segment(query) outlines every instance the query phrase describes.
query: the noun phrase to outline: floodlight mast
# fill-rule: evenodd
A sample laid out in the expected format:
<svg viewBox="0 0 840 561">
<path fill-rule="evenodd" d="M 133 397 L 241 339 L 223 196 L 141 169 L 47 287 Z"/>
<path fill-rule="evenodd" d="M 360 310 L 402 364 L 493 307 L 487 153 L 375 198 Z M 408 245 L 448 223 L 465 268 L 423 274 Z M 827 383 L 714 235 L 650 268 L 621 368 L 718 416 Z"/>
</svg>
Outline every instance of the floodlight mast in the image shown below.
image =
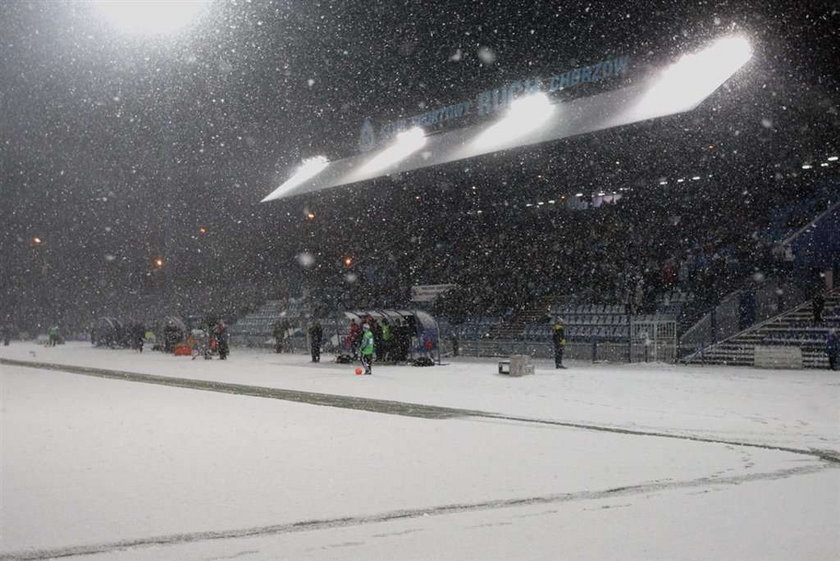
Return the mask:
<svg viewBox="0 0 840 561">
<path fill-rule="evenodd" d="M 461 160 L 499 151 L 598 131 L 688 111 L 696 107 L 749 61 L 753 51 L 748 41 L 741 37 L 727 37 L 716 41 L 697 53 L 685 56 L 648 81 L 621 89 L 554 105 L 543 92 L 513 101 L 507 115 L 497 122 L 472 126 L 427 137 L 420 128 L 415 128 L 398 135 L 395 141 L 372 157 L 368 153 L 325 164 L 311 175 L 297 173 L 262 201 L 267 201 L 367 180 L 393 173 L 399 173 Z"/>
</svg>

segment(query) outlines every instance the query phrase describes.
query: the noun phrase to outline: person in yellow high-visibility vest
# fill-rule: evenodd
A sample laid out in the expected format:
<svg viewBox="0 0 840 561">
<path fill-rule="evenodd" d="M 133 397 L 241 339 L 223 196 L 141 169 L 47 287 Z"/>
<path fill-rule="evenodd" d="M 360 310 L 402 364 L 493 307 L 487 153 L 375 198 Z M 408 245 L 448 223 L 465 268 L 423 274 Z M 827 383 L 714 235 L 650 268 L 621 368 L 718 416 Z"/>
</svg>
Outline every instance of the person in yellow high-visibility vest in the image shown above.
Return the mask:
<svg viewBox="0 0 840 561">
<path fill-rule="evenodd" d="M 563 353 L 566 342 L 565 337 L 565 327 L 561 319 L 558 318 L 554 324 L 552 338 L 554 346 L 555 366 L 558 370 L 566 367 L 562 365 L 563 358 Z"/>
</svg>

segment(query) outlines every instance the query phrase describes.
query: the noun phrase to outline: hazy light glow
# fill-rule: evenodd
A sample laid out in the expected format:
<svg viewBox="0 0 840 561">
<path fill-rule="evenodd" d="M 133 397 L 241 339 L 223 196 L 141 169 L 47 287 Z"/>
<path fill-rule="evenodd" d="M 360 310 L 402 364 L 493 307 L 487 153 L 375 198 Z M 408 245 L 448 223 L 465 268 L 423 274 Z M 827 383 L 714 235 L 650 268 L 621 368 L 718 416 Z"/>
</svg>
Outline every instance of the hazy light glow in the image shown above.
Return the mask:
<svg viewBox="0 0 840 561">
<path fill-rule="evenodd" d="M 114 26 L 125 32 L 133 34 L 166 34 L 174 32 L 192 23 L 209 4 L 208 0 L 96 0 L 95 4 L 99 12 Z"/>
<path fill-rule="evenodd" d="M 699 103 L 709 95 L 752 57 L 752 49 L 749 41 L 741 37 L 721 38 L 700 52 L 683 56 L 680 60 L 665 69 L 653 86 L 643 98 L 642 105 L 646 108 L 665 114 L 687 110 Z"/>
<path fill-rule="evenodd" d="M 263 199 L 263 202 L 279 198 L 292 189 L 314 177 L 325 169 L 329 164 L 328 159 L 324 156 L 318 156 L 304 160 L 300 166 L 292 176 L 277 189 L 269 195 Z"/>
<path fill-rule="evenodd" d="M 413 128 L 397 134 L 395 142 L 390 146 L 378 154 L 363 166 L 361 172 L 366 173 L 373 172 L 385 169 L 403 160 L 421 148 L 426 144 L 427 140 L 425 133 L 421 127 L 414 127 Z"/>
<path fill-rule="evenodd" d="M 545 123 L 552 114 L 555 108 L 546 94 L 542 92 L 516 99 L 510 105 L 508 112 L 502 120 L 485 130 L 475 139 L 474 143 L 481 148 L 490 148 L 522 136 L 535 130 Z"/>
</svg>

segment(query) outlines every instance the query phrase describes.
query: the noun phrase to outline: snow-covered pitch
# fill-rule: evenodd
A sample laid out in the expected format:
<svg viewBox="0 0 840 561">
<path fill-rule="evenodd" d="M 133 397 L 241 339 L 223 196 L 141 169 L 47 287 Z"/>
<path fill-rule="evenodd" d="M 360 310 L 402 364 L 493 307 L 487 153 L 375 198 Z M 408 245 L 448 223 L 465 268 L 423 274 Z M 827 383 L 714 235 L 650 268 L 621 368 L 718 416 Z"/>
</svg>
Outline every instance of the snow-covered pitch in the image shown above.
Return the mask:
<svg viewBox="0 0 840 561">
<path fill-rule="evenodd" d="M 66 558 L 91 560 L 462 559 L 699 559 L 840 559 L 840 373 L 647 364 L 615 365 L 570 364 L 566 371 L 538 361 L 535 375 L 514 379 L 496 373 L 496 361 L 464 358 L 431 368 L 374 365 L 373 376 L 354 376 L 355 365 L 308 362 L 308 356 L 252 352 L 236 348 L 227 362 L 95 348 L 73 343 L 49 349 L 26 342 L 0 348 L 0 493 L 0 560 Z M 41 362 L 42 367 L 22 366 L 11 361 Z"/>
</svg>

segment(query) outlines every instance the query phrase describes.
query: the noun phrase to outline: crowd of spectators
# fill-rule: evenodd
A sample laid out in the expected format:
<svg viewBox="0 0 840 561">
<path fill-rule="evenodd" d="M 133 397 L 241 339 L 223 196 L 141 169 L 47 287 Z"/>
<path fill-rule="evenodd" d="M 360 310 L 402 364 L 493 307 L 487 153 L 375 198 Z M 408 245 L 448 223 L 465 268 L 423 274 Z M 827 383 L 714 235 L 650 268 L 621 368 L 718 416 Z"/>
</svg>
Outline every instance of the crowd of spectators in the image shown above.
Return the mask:
<svg viewBox="0 0 840 561">
<path fill-rule="evenodd" d="M 747 190 L 723 194 L 712 180 L 683 186 L 661 185 L 622 191 L 607 204 L 583 204 L 586 210 L 572 210 L 564 200 L 528 206 L 501 203 L 471 210 L 450 190 L 417 196 L 416 208 L 397 217 L 373 205 L 369 210 L 374 220 L 328 220 L 317 235 L 336 240 L 325 247 L 340 248 L 359 262 L 322 277 L 323 286 L 341 287 L 342 298 L 364 306 L 407 305 L 410 285 L 454 283 L 461 287 L 445 299 L 453 313 L 513 315 L 535 301 L 574 295 L 579 301 L 626 305 L 636 313 L 653 313 L 658 295 L 675 290 L 691 294 L 698 308 L 706 307 L 733 290 L 774 275 L 791 275 L 793 266 L 773 254 L 774 245 L 790 232 L 790 225 L 809 220 L 839 194 L 836 182 L 825 185 L 787 183 L 785 189 Z"/>
<path fill-rule="evenodd" d="M 71 276 L 37 274 L 37 282 L 14 287 L 17 315 L 7 318 L 22 327 L 60 323 L 67 330 L 82 329 L 101 314 L 145 318 L 212 312 L 229 319 L 243 315 L 268 299 L 302 294 L 324 310 L 397 308 L 410 307 L 412 285 L 456 284 L 459 288 L 440 301 L 439 313 L 512 316 L 538 300 L 558 302 L 572 296 L 582 302 L 625 305 L 637 313 L 652 313 L 658 295 L 675 290 L 692 294 L 699 309 L 756 278 L 791 273 L 791 264 L 772 252 L 776 243 L 838 199 L 838 182 L 790 181 L 733 189 L 731 181 L 720 183 L 715 179 L 616 188 L 615 196 L 596 198 L 554 195 L 511 184 L 503 188 L 490 175 L 468 176 L 456 182 L 430 174 L 422 184 L 388 178 L 351 190 L 336 190 L 315 198 L 303 217 L 290 215 L 279 227 L 270 212 L 239 237 L 221 236 L 212 240 L 214 266 L 208 266 L 199 251 L 184 258 L 156 284 L 146 281 L 127 287 L 118 276 L 90 276 L 90 287 Z M 79 298 L 53 297 L 60 289 Z"/>
</svg>

